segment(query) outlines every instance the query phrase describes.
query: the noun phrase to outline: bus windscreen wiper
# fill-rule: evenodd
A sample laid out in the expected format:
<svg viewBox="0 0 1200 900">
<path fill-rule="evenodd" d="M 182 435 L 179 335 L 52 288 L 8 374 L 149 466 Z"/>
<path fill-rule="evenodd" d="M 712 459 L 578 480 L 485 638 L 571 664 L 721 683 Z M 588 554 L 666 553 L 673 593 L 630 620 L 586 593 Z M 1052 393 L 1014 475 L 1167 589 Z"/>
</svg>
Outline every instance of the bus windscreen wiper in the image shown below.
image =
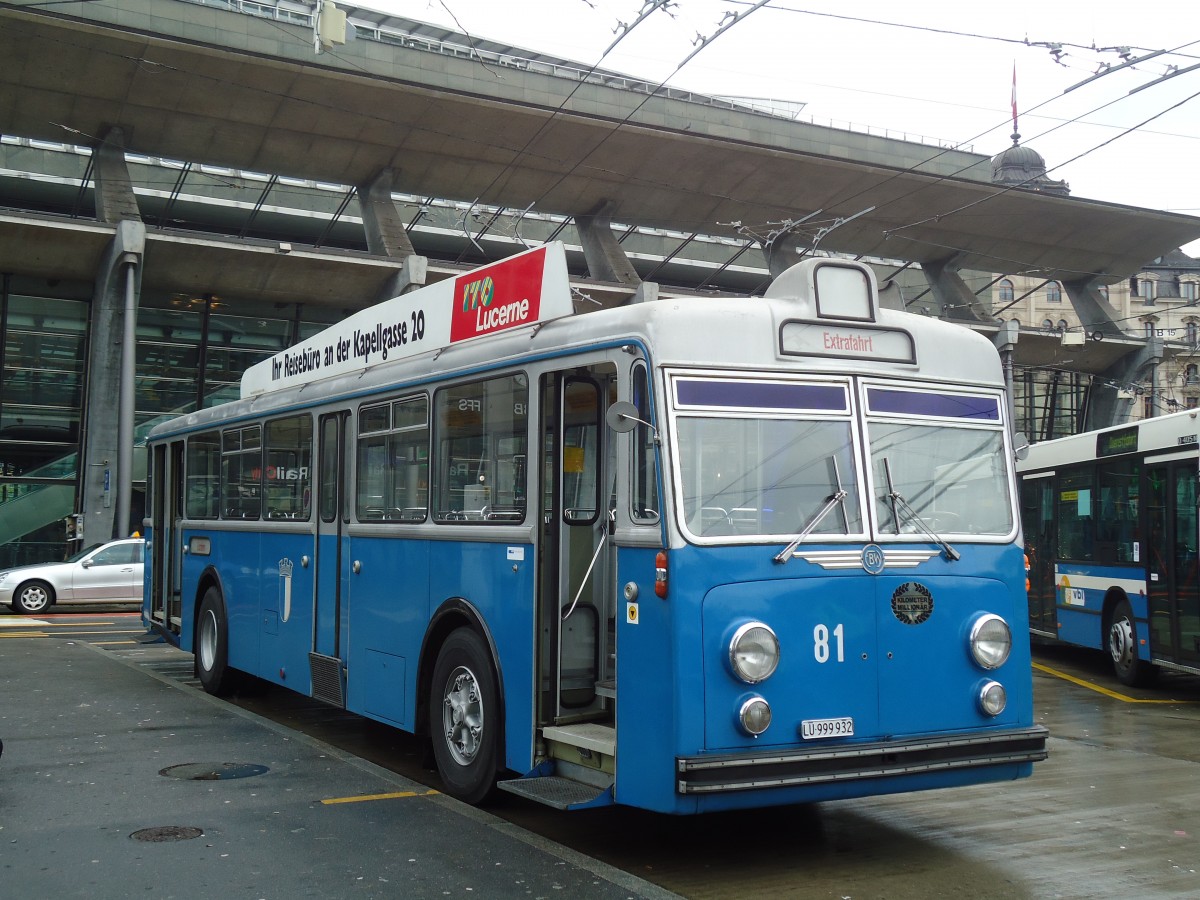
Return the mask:
<svg viewBox="0 0 1200 900">
<path fill-rule="evenodd" d="M 845 508 L 845 500 L 847 493 L 842 484 L 836 458 L 830 456 L 830 461 L 836 487 L 836 491 L 828 497 L 820 510 L 813 516 L 800 534 L 786 547 L 772 559 L 777 563 L 786 563 L 792 556 L 795 550 L 835 506 L 841 506 L 844 528 L 848 528 L 848 521 Z"/>
<path fill-rule="evenodd" d="M 882 461 L 889 491 L 887 498 L 891 501 L 893 518 L 896 524 L 896 533 L 900 534 L 900 526 L 899 509 L 903 510 L 909 518 L 917 523 L 923 532 L 942 548 L 946 557 L 950 561 L 960 560 L 961 555 L 939 535 L 931 529 L 925 521 L 907 502 L 895 488 L 893 483 L 889 459 L 885 457 Z"/>
</svg>

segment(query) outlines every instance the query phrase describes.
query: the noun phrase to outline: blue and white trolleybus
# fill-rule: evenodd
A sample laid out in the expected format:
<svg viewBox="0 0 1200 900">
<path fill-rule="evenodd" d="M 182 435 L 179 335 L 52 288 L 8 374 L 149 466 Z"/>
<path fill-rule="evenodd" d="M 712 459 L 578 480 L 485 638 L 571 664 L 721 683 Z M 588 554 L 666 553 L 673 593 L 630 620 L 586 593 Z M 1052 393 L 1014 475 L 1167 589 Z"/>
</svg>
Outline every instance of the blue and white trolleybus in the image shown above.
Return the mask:
<svg viewBox="0 0 1200 900">
<path fill-rule="evenodd" d="M 991 343 L 967 329 L 881 307 L 874 276 L 866 265 L 833 259 L 805 260 L 776 279 L 763 297 L 664 299 L 574 314 L 563 245 L 550 244 L 370 308 L 245 372 L 240 400 L 166 422 L 152 433 L 145 620 L 194 657 L 203 687 L 219 695 L 250 675 L 429 738 L 446 792 L 477 803 L 498 786 L 562 808 L 618 803 L 677 814 L 802 802 L 1016 779 L 1046 755 L 1046 731 L 1033 723 L 1023 563 L 1001 366 Z"/>
</svg>

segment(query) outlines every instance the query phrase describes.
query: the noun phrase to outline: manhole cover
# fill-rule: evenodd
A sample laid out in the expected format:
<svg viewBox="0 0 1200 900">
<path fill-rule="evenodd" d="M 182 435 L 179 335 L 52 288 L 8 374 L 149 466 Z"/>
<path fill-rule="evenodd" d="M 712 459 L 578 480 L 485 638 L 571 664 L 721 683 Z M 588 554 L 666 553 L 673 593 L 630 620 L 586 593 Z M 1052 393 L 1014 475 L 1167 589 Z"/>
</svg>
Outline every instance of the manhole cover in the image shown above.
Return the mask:
<svg viewBox="0 0 1200 900">
<path fill-rule="evenodd" d="M 225 780 L 252 777 L 266 773 L 270 768 L 257 764 L 221 763 L 188 763 L 168 767 L 160 770 L 159 775 L 188 780 Z"/>
<path fill-rule="evenodd" d="M 169 842 L 193 839 L 203 835 L 203 830 L 197 827 L 189 826 L 160 826 L 138 830 L 130 835 L 132 839 L 143 842 Z"/>
</svg>

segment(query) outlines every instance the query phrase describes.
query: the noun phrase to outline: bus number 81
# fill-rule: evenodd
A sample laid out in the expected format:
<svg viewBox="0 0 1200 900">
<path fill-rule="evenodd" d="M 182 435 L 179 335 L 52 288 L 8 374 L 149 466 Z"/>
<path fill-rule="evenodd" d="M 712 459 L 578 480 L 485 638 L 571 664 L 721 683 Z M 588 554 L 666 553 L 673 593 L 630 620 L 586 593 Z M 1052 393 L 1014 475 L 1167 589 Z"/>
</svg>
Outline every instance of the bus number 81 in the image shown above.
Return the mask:
<svg viewBox="0 0 1200 900">
<path fill-rule="evenodd" d="M 814 657 L 818 663 L 827 663 L 830 658 L 830 642 L 831 632 L 825 624 L 817 624 L 813 630 L 814 642 Z M 832 636 L 836 645 L 836 662 L 844 662 L 843 626 L 840 622 L 832 629 Z"/>
</svg>

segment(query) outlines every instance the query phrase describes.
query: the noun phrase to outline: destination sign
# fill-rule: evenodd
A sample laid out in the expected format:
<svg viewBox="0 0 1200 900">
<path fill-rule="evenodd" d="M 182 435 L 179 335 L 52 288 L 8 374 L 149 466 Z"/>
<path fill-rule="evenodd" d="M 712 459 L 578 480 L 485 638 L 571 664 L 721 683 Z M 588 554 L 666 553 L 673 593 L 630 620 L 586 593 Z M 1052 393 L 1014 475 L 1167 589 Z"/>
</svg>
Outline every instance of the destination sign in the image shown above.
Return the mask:
<svg viewBox="0 0 1200 900">
<path fill-rule="evenodd" d="M 1096 456 L 1103 457 L 1138 451 L 1138 426 L 1130 426 L 1125 428 L 1100 433 L 1097 437 L 1097 445 Z"/>
<path fill-rule="evenodd" d="M 570 315 L 573 309 L 563 243 L 554 242 L 521 254 L 371 306 L 293 347 L 280 352 L 246 370 L 241 379 L 241 394 L 243 398 L 357 371 L 511 329 Z"/>
<path fill-rule="evenodd" d="M 811 323 L 792 320 L 784 323 L 780 330 L 780 348 L 782 353 L 790 355 L 818 356 L 909 363 L 915 363 L 915 348 L 911 335 L 904 331 L 872 327 L 835 325 L 823 322 Z"/>
</svg>

